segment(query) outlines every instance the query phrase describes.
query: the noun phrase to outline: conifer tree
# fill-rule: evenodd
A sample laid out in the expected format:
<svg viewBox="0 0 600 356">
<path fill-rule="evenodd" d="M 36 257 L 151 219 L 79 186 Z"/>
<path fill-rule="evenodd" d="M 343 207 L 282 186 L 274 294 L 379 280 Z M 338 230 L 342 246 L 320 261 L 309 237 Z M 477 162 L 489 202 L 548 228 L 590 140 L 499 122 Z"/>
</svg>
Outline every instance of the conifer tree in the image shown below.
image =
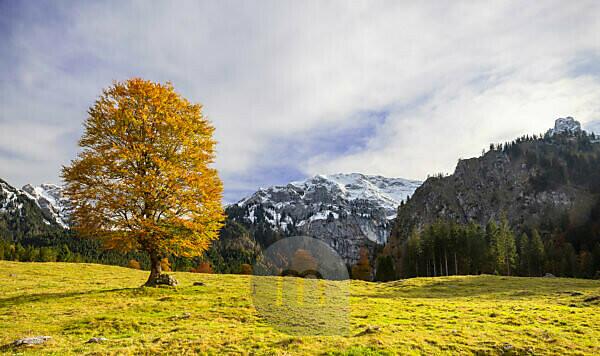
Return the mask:
<svg viewBox="0 0 600 356">
<path fill-rule="evenodd" d="M 534 276 L 540 276 L 543 272 L 543 268 L 545 260 L 545 249 L 539 233 L 535 228 L 532 232 L 530 241 L 529 245 L 529 249 L 528 253 L 529 257 L 532 274 Z"/>
<path fill-rule="evenodd" d="M 523 233 L 519 238 L 517 242 L 518 247 L 519 261 L 519 271 L 520 275 L 524 275 L 531 276 L 531 256 L 530 239 L 526 233 Z"/>
</svg>

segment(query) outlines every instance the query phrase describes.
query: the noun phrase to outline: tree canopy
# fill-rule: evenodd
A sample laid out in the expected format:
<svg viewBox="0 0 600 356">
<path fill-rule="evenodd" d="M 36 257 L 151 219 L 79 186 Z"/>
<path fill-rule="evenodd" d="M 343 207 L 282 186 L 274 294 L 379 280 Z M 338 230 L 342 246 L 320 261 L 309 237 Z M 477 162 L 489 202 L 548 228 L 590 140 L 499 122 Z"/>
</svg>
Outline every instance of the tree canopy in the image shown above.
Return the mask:
<svg viewBox="0 0 600 356">
<path fill-rule="evenodd" d="M 65 195 L 73 202 L 71 217 L 75 229 L 84 235 L 102 239 L 107 247 L 125 250 L 142 250 L 149 254 L 152 266 L 151 280 L 161 274 L 160 261 L 168 255 L 191 257 L 201 255 L 218 236 L 224 217 L 221 201 L 222 183 L 215 169 L 211 167 L 215 157 L 214 127 L 203 115 L 201 105 L 191 103 L 177 94 L 170 83 L 162 84 L 135 78 L 122 82 L 117 82 L 103 92 L 90 109 L 79 144 L 81 151 L 71 165 L 63 168 L 62 176 L 66 183 Z"/>
</svg>

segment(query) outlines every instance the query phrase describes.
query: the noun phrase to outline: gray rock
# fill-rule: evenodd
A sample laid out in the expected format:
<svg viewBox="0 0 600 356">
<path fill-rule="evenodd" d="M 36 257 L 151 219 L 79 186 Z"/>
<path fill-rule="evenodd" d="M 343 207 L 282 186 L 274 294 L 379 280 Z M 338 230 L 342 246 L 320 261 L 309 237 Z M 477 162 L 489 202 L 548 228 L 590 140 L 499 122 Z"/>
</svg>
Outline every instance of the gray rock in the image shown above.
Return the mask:
<svg viewBox="0 0 600 356">
<path fill-rule="evenodd" d="M 151 287 L 164 285 L 165 286 L 176 286 L 178 285 L 178 281 L 172 276 L 167 274 L 160 274 L 158 277 L 149 283 L 145 283 L 147 284 L 145 285 Z"/>
<path fill-rule="evenodd" d="M 90 339 L 86 342 L 86 344 L 97 343 L 101 343 L 107 341 L 108 341 L 108 339 L 103 337 L 94 337 Z"/>
<path fill-rule="evenodd" d="M 544 278 L 556 278 L 553 274 L 549 273 L 546 273 L 544 276 Z"/>
<path fill-rule="evenodd" d="M 502 351 L 506 353 L 507 353 L 514 349 L 514 346 L 508 343 L 503 343 L 501 346 Z"/>
<path fill-rule="evenodd" d="M 560 134 L 577 134 L 581 132 L 581 124 L 572 117 L 568 117 L 564 118 L 558 118 L 555 122 L 555 127 L 547 132 L 551 135 Z"/>
<path fill-rule="evenodd" d="M 205 283 L 203 282 L 197 281 L 193 283 L 193 286 L 205 286 Z"/>
<path fill-rule="evenodd" d="M 36 337 L 30 337 L 16 340 L 11 344 L 16 347 L 23 346 L 27 346 L 43 344 L 53 338 L 49 336 L 34 336 Z"/>
</svg>

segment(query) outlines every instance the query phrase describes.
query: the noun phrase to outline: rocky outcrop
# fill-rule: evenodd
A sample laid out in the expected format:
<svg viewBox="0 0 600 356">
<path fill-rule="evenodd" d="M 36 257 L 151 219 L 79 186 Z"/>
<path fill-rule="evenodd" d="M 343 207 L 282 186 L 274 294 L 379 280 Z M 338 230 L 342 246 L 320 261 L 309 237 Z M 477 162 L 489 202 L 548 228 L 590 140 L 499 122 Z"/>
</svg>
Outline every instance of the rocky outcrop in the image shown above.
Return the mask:
<svg viewBox="0 0 600 356">
<path fill-rule="evenodd" d="M 600 193 L 600 172 L 597 165 L 600 159 L 600 145 L 580 129 L 579 123 L 570 118 L 556 120 L 555 127 L 543 137 L 533 137 L 525 136 L 505 145 L 495 145 L 493 149 L 479 157 L 459 161 L 453 175 L 428 178 L 416 191 L 410 201 L 399 209 L 389 241 L 389 250 L 398 256 L 402 245 L 412 229 L 420 229 L 439 220 L 451 221 L 463 224 L 471 222 L 484 225 L 491 220 L 499 220 L 502 215 L 506 216 L 513 229 L 518 232 L 527 228 L 550 229 L 567 217 L 572 224 L 589 216 L 591 207 Z"/>
<path fill-rule="evenodd" d="M 556 134 L 561 134 L 576 135 L 581 133 L 581 124 L 572 117 L 569 117 L 563 118 L 556 119 L 554 128 L 549 130 L 548 133 L 551 137 Z"/>
</svg>

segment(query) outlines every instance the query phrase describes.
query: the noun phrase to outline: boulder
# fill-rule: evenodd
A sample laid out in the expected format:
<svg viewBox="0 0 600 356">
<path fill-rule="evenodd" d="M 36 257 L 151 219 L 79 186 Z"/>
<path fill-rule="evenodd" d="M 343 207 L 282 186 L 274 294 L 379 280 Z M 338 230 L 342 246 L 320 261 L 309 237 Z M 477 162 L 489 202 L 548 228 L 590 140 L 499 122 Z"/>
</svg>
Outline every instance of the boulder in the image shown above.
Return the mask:
<svg viewBox="0 0 600 356">
<path fill-rule="evenodd" d="M 556 278 L 553 274 L 549 273 L 546 273 L 544 276 L 544 278 Z"/>
<path fill-rule="evenodd" d="M 36 336 L 34 337 L 30 337 L 16 340 L 11 344 L 16 347 L 22 346 L 26 346 L 37 345 L 42 344 L 50 340 L 52 338 L 49 336 Z"/>
<path fill-rule="evenodd" d="M 176 286 L 178 285 L 178 281 L 172 276 L 167 274 L 161 274 L 152 280 L 147 282 L 145 286 L 151 286 L 151 287 L 164 285 L 165 286 Z"/>
</svg>

